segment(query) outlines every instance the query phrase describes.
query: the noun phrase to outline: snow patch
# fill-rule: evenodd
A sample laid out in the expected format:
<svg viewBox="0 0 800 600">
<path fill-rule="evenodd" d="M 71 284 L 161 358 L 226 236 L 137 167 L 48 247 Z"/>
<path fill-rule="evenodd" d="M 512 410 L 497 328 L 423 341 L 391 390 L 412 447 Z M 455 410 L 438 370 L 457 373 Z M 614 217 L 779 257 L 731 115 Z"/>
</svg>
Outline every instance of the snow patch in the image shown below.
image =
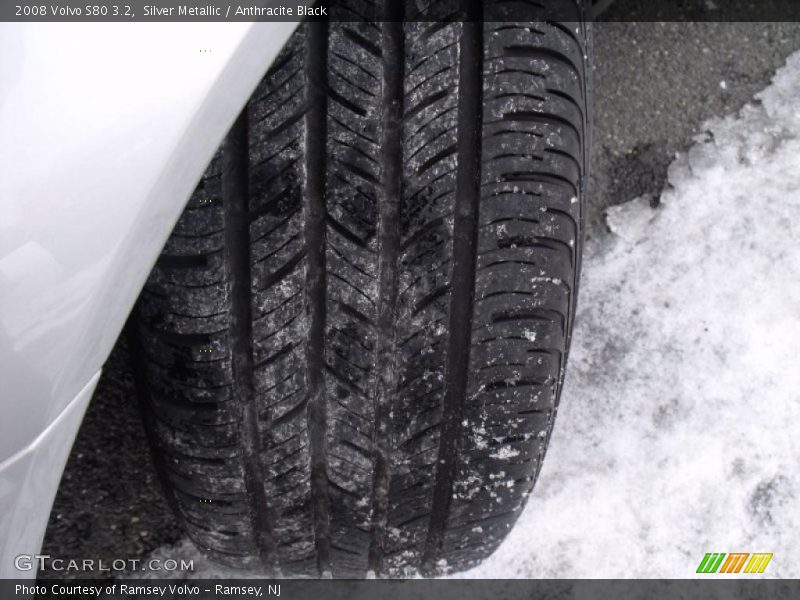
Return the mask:
<svg viewBox="0 0 800 600">
<path fill-rule="evenodd" d="M 498 459 L 507 459 L 515 457 L 519 455 L 520 451 L 509 446 L 503 446 L 490 454 L 490 457 Z"/>
<path fill-rule="evenodd" d="M 624 204 L 608 208 L 606 212 L 606 223 L 611 231 L 628 242 L 634 244 L 645 238 L 651 223 L 656 216 L 656 211 L 651 208 L 653 197 L 649 195 L 644 195 Z"/>
</svg>

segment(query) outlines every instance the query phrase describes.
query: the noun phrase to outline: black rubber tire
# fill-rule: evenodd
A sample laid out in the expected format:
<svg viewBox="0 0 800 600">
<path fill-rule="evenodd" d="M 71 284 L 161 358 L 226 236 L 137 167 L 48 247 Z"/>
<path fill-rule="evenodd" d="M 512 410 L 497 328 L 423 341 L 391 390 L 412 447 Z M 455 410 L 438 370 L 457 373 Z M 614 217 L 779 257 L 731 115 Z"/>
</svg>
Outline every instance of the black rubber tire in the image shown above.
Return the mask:
<svg viewBox="0 0 800 600">
<path fill-rule="evenodd" d="M 203 551 L 228 565 L 267 569 L 274 574 L 349 577 L 438 573 L 470 567 L 494 551 L 519 515 L 539 472 L 557 409 L 575 307 L 582 240 L 582 207 L 587 181 L 587 28 L 576 9 L 576 22 L 339 22 L 302 24 L 264 78 L 200 182 L 143 291 L 135 313 L 145 411 L 156 458 L 171 500 L 191 539 Z"/>
</svg>

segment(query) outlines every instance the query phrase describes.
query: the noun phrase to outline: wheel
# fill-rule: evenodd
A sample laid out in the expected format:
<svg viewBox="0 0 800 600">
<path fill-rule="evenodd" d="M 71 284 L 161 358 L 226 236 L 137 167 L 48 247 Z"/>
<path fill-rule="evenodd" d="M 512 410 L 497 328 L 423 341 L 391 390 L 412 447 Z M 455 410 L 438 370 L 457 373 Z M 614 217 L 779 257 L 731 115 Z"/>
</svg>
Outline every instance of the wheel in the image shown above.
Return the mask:
<svg viewBox="0 0 800 600">
<path fill-rule="evenodd" d="M 147 283 L 136 309 L 141 388 L 154 455 L 172 504 L 192 541 L 204 552 L 225 564 L 287 575 L 350 577 L 432 574 L 469 568 L 494 551 L 520 514 L 541 467 L 558 405 L 575 306 L 582 244 L 582 206 L 587 180 L 587 30 L 575 8 L 576 22 L 481 22 L 480 4 L 476 21 L 415 22 L 388 17 L 383 22 L 311 22 L 301 25 L 263 79 L 199 183 Z"/>
</svg>

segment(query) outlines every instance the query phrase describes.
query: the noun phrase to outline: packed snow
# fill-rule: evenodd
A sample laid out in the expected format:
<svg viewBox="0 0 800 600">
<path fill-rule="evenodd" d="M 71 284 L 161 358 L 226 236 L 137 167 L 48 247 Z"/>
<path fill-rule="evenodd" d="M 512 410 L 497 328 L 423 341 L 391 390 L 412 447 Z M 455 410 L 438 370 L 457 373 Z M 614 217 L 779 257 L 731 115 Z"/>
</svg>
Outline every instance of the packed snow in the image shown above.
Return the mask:
<svg viewBox="0 0 800 600">
<path fill-rule="evenodd" d="M 556 428 L 540 479 L 520 520 L 500 549 L 483 565 L 461 576 L 480 578 L 691 578 L 705 552 L 771 552 L 775 555 L 763 576 L 800 578 L 800 298 L 800 52 L 777 73 L 773 84 L 737 115 L 711 121 L 693 148 L 671 165 L 668 185 L 657 203 L 647 196 L 608 211 L 609 234 L 595 239 L 586 249 L 580 302 L 569 368 Z M 235 576 L 201 558 L 187 541 L 177 547 L 159 550 L 157 556 L 196 558 L 194 577 Z"/>
</svg>

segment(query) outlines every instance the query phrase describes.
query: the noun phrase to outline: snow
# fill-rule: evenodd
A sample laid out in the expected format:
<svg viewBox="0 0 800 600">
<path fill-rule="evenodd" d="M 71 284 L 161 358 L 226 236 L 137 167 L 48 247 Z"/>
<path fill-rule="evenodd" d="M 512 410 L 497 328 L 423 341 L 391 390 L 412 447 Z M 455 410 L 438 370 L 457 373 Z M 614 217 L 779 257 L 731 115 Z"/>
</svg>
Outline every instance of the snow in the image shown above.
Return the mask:
<svg viewBox="0 0 800 600">
<path fill-rule="evenodd" d="M 621 205 L 610 207 L 606 212 L 606 222 L 609 228 L 617 235 L 633 245 L 646 237 L 649 231 L 650 225 L 657 213 L 651 209 L 653 198 L 648 194 Z"/>
<path fill-rule="evenodd" d="M 490 578 L 690 578 L 706 552 L 774 552 L 774 557 L 763 577 L 800 577 L 800 311 L 800 76 L 800 52 L 778 72 L 772 85 L 738 115 L 710 121 L 693 149 L 675 160 L 658 207 L 647 196 L 608 211 L 609 234 L 587 246 L 573 347 L 556 428 L 540 479 L 522 516 L 504 544 L 487 562 L 461 577 Z M 201 558 L 187 541 L 175 548 L 158 550 L 155 556 L 196 558 L 194 578 L 233 575 Z"/>
</svg>

